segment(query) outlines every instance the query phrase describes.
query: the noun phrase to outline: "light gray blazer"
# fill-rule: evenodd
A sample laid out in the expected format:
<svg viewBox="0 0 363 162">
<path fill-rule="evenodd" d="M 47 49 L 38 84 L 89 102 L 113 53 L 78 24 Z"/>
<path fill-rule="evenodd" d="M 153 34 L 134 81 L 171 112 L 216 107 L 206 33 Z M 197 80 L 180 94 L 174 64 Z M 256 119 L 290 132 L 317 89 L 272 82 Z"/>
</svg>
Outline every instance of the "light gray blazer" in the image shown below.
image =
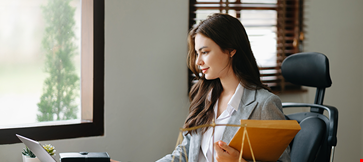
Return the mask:
<svg viewBox="0 0 363 162">
<path fill-rule="evenodd" d="M 234 112 L 229 120 L 228 124 L 240 124 L 240 119 L 270 120 L 284 120 L 285 118 L 282 112 L 282 106 L 281 101 L 278 96 L 271 93 L 264 89 L 256 90 L 251 90 L 244 88 L 243 94 L 241 100 L 238 111 Z M 173 157 L 175 162 L 179 162 L 180 157 L 183 162 L 186 162 L 186 159 L 183 146 L 187 153 L 187 157 L 189 162 L 197 162 L 200 149 L 202 134 L 198 129 L 198 132 L 191 135 L 189 134 L 183 136 L 184 138 L 181 144 L 177 146 L 173 153 L 165 156 L 156 162 L 168 162 L 172 161 Z M 239 128 L 237 127 L 226 127 L 222 137 L 222 141 L 229 143 Z M 290 162 L 290 148 L 288 147 L 281 156 L 278 161 L 285 162 Z"/>
</svg>

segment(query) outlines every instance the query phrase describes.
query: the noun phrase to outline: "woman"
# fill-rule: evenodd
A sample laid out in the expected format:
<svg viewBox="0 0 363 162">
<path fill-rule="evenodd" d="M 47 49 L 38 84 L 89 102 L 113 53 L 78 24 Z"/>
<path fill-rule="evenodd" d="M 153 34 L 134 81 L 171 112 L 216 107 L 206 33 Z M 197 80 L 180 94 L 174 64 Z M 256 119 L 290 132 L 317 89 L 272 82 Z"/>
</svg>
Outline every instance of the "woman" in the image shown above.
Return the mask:
<svg viewBox="0 0 363 162">
<path fill-rule="evenodd" d="M 189 47 L 188 58 L 188 66 L 195 75 L 198 81 L 192 88 L 189 95 L 191 103 L 189 110 L 189 114 L 184 124 L 184 128 L 189 128 L 210 123 L 214 120 L 216 124 L 240 124 L 240 119 L 271 120 L 284 120 L 281 102 L 277 96 L 269 92 L 269 89 L 261 81 L 258 67 L 251 49 L 249 41 L 245 30 L 239 20 L 226 14 L 213 14 L 190 31 L 188 38 Z M 229 147 L 227 143 L 229 143 L 238 129 L 237 127 L 223 127 L 219 126 L 215 128 L 214 138 L 217 142 L 213 143 L 213 132 L 212 128 L 201 129 L 185 132 L 183 142 L 171 153 L 156 162 L 169 162 L 174 158 L 175 162 L 181 160 L 186 162 L 185 151 L 189 162 L 211 162 L 213 157 L 220 162 L 238 161 L 239 155 L 239 151 Z M 290 161 L 289 150 L 289 146 L 280 157 L 279 161 L 287 162 Z M 203 76 L 198 76 L 201 71 Z"/>
</svg>

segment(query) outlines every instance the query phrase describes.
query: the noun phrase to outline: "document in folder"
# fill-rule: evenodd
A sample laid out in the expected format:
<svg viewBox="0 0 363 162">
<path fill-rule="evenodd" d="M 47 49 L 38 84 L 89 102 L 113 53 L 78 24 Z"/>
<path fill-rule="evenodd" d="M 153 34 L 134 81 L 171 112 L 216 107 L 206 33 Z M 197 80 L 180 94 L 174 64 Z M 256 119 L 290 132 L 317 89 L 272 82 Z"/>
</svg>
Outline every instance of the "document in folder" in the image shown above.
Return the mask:
<svg viewBox="0 0 363 162">
<path fill-rule="evenodd" d="M 241 126 L 231 141 L 229 145 L 230 146 L 241 152 L 242 140 L 244 142 L 242 154 L 242 158 L 246 160 L 253 160 L 251 149 L 254 155 L 255 161 L 277 161 L 292 140 L 301 128 L 296 120 L 241 120 Z M 243 134 L 246 129 L 245 139 L 243 140 Z M 249 147 L 251 143 L 251 148 Z"/>
</svg>

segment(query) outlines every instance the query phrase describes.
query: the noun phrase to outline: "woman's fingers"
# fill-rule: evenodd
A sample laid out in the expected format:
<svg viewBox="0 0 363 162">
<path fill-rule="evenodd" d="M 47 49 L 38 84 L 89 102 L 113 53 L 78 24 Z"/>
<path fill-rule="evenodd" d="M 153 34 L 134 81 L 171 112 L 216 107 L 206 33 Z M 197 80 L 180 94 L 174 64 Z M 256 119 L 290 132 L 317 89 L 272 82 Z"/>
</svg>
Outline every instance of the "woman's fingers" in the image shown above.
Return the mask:
<svg viewBox="0 0 363 162">
<path fill-rule="evenodd" d="M 222 141 L 218 141 L 218 145 L 221 149 L 226 151 L 228 154 L 233 155 L 237 155 L 237 156 L 239 155 L 239 151 L 238 151 L 233 148 L 229 146 L 224 142 Z"/>
<path fill-rule="evenodd" d="M 238 162 L 239 160 L 239 151 L 238 151 L 233 148 L 229 146 L 224 142 L 223 141 L 219 141 L 215 143 L 214 144 L 214 148 L 216 152 L 216 157 L 217 161 L 230 162 Z M 243 160 L 242 158 L 242 162 L 245 162 L 244 158 Z"/>
</svg>

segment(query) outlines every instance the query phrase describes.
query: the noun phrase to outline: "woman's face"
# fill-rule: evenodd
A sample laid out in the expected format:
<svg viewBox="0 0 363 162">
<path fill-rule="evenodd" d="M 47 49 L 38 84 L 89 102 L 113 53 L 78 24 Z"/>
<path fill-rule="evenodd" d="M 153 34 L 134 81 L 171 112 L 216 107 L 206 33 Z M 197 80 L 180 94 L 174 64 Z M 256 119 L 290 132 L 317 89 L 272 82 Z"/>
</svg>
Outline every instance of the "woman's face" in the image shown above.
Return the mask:
<svg viewBox="0 0 363 162">
<path fill-rule="evenodd" d="M 231 52 L 231 56 L 228 52 L 223 52 L 219 46 L 214 41 L 207 37 L 201 34 L 196 34 L 195 39 L 195 50 L 197 55 L 196 62 L 196 63 L 205 75 L 205 78 L 209 80 L 220 78 L 220 79 L 228 75 L 228 71 L 233 69 L 231 65 L 229 62 L 230 61 L 230 57 L 234 55 L 235 51 L 235 50 Z"/>
</svg>

